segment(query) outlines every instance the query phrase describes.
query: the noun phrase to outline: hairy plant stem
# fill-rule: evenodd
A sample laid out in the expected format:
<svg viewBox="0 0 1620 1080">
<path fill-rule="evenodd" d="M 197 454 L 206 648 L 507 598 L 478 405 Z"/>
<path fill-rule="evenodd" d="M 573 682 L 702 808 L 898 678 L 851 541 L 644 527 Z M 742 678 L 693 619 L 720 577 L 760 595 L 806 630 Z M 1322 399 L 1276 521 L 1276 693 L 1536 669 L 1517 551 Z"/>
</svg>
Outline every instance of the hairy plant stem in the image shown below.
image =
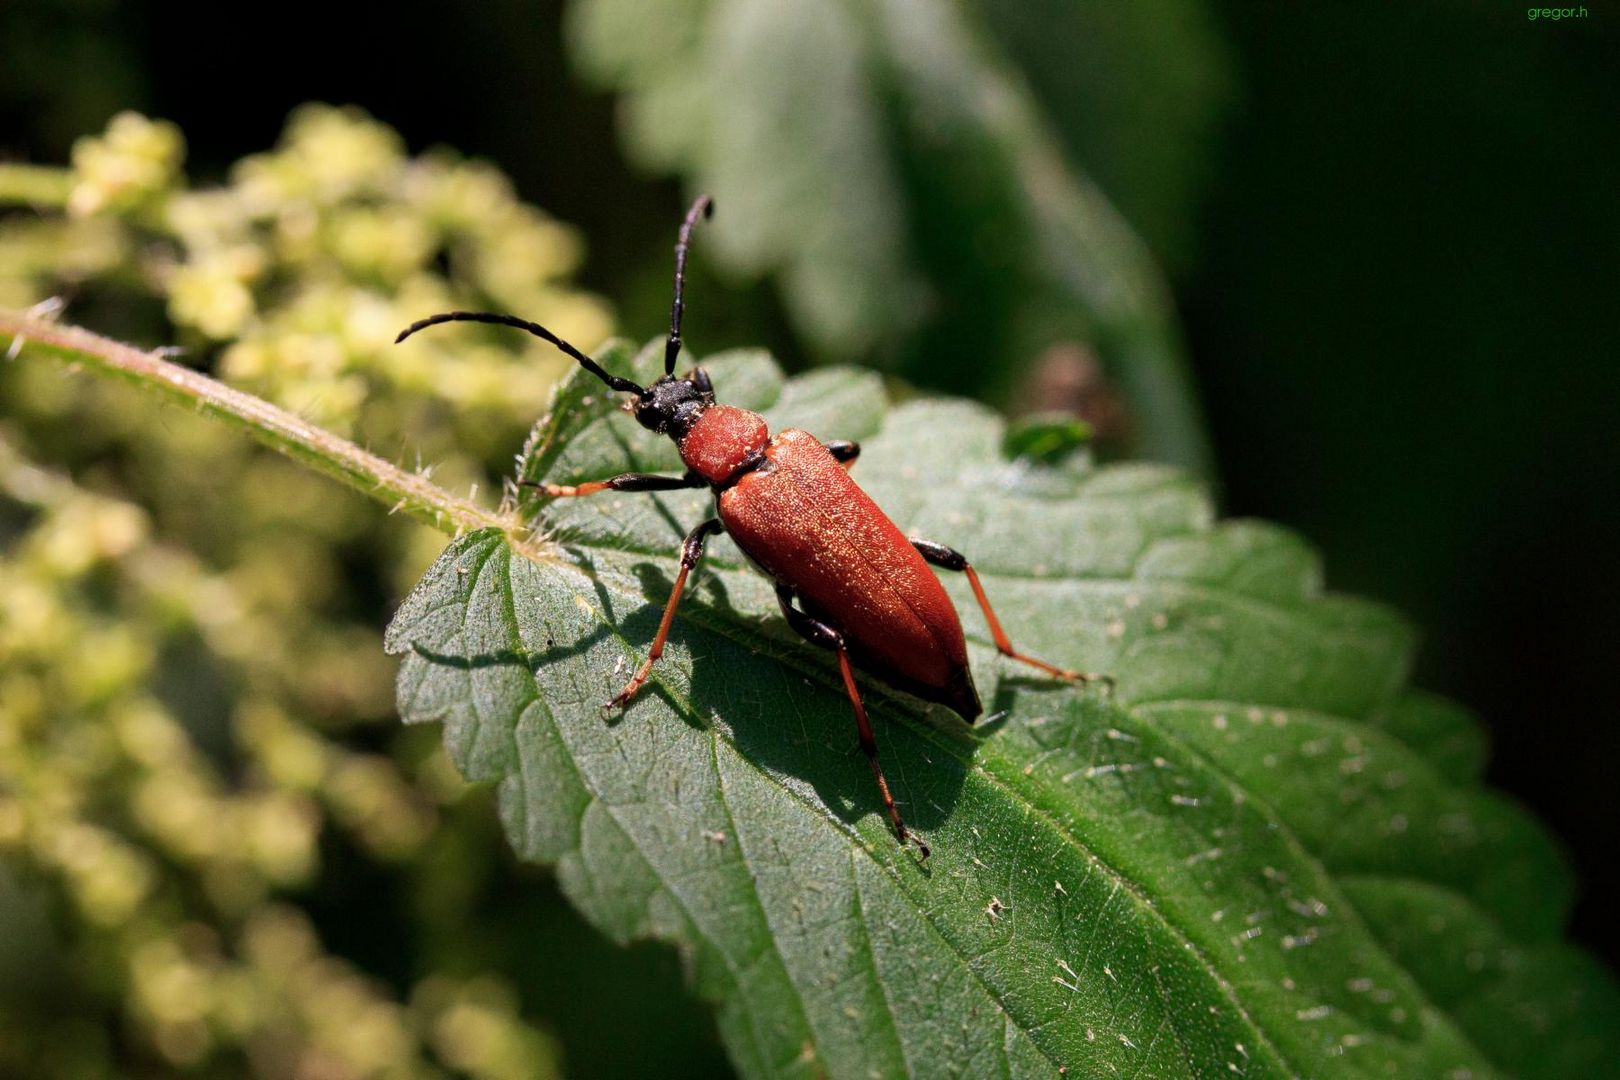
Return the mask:
<svg viewBox="0 0 1620 1080">
<path fill-rule="evenodd" d="M 121 378 L 244 430 L 265 444 L 378 500 L 453 535 L 477 528 L 494 527 L 511 532 L 519 523 L 452 495 L 421 476 L 401 468 L 270 403 L 161 357 L 79 328 L 51 323 L 23 314 L 0 310 L 0 351 L 9 356 L 21 351 L 40 354 L 105 375 Z"/>
<path fill-rule="evenodd" d="M 65 207 L 73 186 L 73 173 L 70 169 L 20 164 L 0 164 L 0 204 L 24 204 L 39 207 Z"/>
</svg>

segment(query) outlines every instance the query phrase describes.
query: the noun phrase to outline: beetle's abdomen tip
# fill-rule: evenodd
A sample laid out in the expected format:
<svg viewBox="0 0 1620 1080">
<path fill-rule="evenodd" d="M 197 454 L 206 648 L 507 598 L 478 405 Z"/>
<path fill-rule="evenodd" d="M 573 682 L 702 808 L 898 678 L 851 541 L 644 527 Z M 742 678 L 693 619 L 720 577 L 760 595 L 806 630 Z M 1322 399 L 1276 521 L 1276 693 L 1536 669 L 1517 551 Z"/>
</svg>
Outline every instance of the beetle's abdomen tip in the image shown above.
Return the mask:
<svg viewBox="0 0 1620 1080">
<path fill-rule="evenodd" d="M 942 694 L 943 702 L 960 716 L 966 722 L 971 724 L 984 712 L 969 670 L 965 665 L 954 671 Z"/>
</svg>

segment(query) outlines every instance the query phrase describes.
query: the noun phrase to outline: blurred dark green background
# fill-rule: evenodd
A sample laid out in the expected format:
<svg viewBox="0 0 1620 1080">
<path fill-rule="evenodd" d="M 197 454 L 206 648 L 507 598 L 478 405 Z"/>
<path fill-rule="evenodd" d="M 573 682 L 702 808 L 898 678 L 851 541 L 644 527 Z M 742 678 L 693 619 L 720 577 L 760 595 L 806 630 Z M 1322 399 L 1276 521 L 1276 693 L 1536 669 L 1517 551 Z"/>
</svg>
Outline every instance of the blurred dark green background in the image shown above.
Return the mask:
<svg viewBox="0 0 1620 1080">
<path fill-rule="evenodd" d="M 1613 413 L 1620 401 L 1620 198 L 1620 8 L 1590 1 L 1587 19 L 1534 23 L 1513 3 L 1286 4 L 1154 0 L 1131 6 L 980 2 L 970 7 L 1033 90 L 1063 143 L 1140 231 L 1171 277 L 1213 443 L 1226 513 L 1271 518 L 1303 531 L 1324 552 L 1329 586 L 1394 603 L 1425 631 L 1416 680 L 1476 710 L 1495 740 L 1491 780 L 1531 806 L 1566 841 L 1584 884 L 1572 933 L 1614 965 L 1620 940 L 1606 912 L 1620 898 L 1611 837 L 1620 738 L 1614 688 L 1620 632 L 1620 465 Z M 271 145 L 292 107 L 313 100 L 358 104 L 400 131 L 414 150 L 441 143 L 490 158 L 515 179 L 523 197 L 580 228 L 590 248 L 581 283 L 612 300 L 632 337 L 655 333 L 667 302 L 667 251 L 684 199 L 677 180 L 639 174 L 624 162 L 612 97 L 580 88 L 564 52 L 561 5 L 553 0 L 499 0 L 457 7 L 409 1 L 369 10 L 297 0 L 256 8 L 151 0 L 12 0 L 0 8 L 0 157 L 56 163 L 121 107 L 176 121 L 189 139 L 189 173 L 205 181 L 241 155 Z M 490 963 L 510 972 L 581 1074 L 706 1074 L 721 1062 L 705 1011 L 681 997 L 675 957 L 646 946 L 626 955 L 588 934 L 535 870 L 516 870 L 488 888 Z M 764 342 L 789 364 L 809 362 L 772 287 L 720 279 L 700 257 L 691 292 L 688 337 L 699 350 Z M 340 864 L 327 870 L 314 908 L 327 945 L 385 976 L 407 979 L 385 905 L 356 907 L 352 894 L 388 884 L 345 881 Z M 1115 50 L 1075 62 L 1074 37 L 1096 30 Z M 1194 116 L 1176 112 L 1187 81 L 1210 100 Z M 981 392 L 1006 396 L 992 371 Z"/>
</svg>

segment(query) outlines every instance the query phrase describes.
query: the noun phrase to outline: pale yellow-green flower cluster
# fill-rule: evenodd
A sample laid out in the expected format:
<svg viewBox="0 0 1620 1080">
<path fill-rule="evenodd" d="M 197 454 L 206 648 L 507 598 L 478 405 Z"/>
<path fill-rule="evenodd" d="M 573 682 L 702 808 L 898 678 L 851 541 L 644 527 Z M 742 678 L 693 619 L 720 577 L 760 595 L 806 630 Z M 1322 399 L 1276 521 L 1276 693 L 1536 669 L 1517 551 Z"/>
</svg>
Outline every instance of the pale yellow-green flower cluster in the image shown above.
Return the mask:
<svg viewBox="0 0 1620 1080">
<path fill-rule="evenodd" d="M 87 216 L 106 211 L 131 211 L 162 198 L 179 179 L 184 147 L 180 131 L 172 124 L 151 121 L 135 113 L 124 113 L 114 117 L 102 137 L 80 140 L 73 151 L 74 183 L 67 207 L 75 216 Z"/>
<path fill-rule="evenodd" d="M 0 1076 L 169 1074 L 334 1078 L 464 1076 L 501 1080 L 555 1073 L 555 1041 L 525 1020 L 516 990 L 493 974 L 418 972 L 401 989 L 340 958 L 305 907 L 335 845 L 406 895 L 426 894 L 414 933 L 451 940 L 473 922 L 466 879 L 503 856 L 485 805 L 463 814 L 468 795 L 428 731 L 401 733 L 393 712 L 393 663 L 380 649 L 381 620 L 444 540 L 220 427 L 161 405 L 131 388 L 71 377 L 50 365 L 0 361 L 0 961 L 32 948 L 49 991 L 0 1003 Z M 537 319 L 588 348 L 610 330 L 605 306 L 566 283 L 582 252 L 572 232 L 522 203 L 493 168 L 442 154 L 409 158 L 391 130 L 356 112 L 314 106 L 297 113 L 276 150 L 241 161 L 222 188 L 190 190 L 181 175 L 182 141 L 172 127 L 126 114 L 76 149 L 62 206 L 0 213 L 0 305 L 20 306 L 62 294 L 74 319 L 152 344 L 179 343 L 194 362 L 390 455 L 437 463 L 440 482 L 480 487 L 489 502 L 564 363 L 532 339 L 483 327 L 450 327 L 393 347 L 400 326 L 446 307 L 494 307 Z"/>
<path fill-rule="evenodd" d="M 542 323 L 586 350 L 601 342 L 612 326 L 604 304 L 566 283 L 583 254 L 574 232 L 517 199 L 508 181 L 495 168 L 444 151 L 409 158 L 396 132 L 356 111 L 309 105 L 294 114 L 277 149 L 239 161 L 225 187 L 189 189 L 179 169 L 184 145 L 174 127 L 127 113 L 114 118 L 105 134 L 78 143 L 65 215 L 43 223 L 27 215 L 0 221 L 0 305 L 22 307 L 69 287 L 69 297 L 100 285 L 145 290 L 163 298 L 180 344 L 215 357 L 218 374 L 342 434 L 360 438 L 385 452 L 411 445 L 449 470 L 448 483 L 477 477 L 454 453 L 460 447 L 486 458 L 521 438 L 567 361 L 544 343 L 483 328 L 450 327 L 394 347 L 398 329 L 426 314 L 466 305 L 509 311 Z"/>
<path fill-rule="evenodd" d="M 229 1054 L 265 1076 L 422 1076 L 445 1070 L 492 1079 L 544 1073 L 555 1056 L 550 1040 L 521 1021 L 510 991 L 495 980 L 424 979 L 405 1002 L 323 951 L 306 918 L 283 897 L 318 875 L 321 830 L 338 830 L 375 859 L 391 863 L 421 854 L 445 805 L 460 797 L 460 786 L 439 755 L 406 769 L 388 756 L 357 751 L 322 730 L 344 716 L 310 717 L 287 692 L 283 656 L 257 656 L 252 646 L 298 625 L 296 613 L 236 579 L 254 568 L 216 571 L 154 537 L 149 516 L 128 502 L 89 493 L 66 479 L 23 461 L 9 442 L 0 441 L 0 519 L 29 522 L 0 552 L 0 866 L 69 906 L 76 974 L 118 993 L 142 1053 L 182 1068 Z M 226 716 L 199 715 L 230 748 L 213 755 L 155 685 L 174 676 L 174 656 L 189 649 L 211 657 L 241 683 Z M 53 1040 L 59 1002 L 42 1015 L 0 1014 L 0 1073 L 36 1076 L 38 1048 Z M 351 690 L 383 702 L 386 674 L 376 670 Z M 375 642 L 344 650 L 352 663 L 375 650 Z"/>
</svg>

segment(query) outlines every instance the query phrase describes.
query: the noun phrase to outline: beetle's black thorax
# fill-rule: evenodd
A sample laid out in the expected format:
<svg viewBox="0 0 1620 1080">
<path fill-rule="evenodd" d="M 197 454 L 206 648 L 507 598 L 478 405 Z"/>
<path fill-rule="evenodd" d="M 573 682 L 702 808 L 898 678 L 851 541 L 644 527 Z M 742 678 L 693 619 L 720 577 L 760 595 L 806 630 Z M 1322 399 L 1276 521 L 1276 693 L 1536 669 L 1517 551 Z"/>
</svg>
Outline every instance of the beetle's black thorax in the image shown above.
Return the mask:
<svg viewBox="0 0 1620 1080">
<path fill-rule="evenodd" d="M 686 434 L 708 406 L 714 403 L 714 392 L 701 389 L 693 380 L 664 376 L 650 385 L 634 403 L 634 415 L 639 423 L 650 430 L 669 435 L 679 441 Z"/>
</svg>

